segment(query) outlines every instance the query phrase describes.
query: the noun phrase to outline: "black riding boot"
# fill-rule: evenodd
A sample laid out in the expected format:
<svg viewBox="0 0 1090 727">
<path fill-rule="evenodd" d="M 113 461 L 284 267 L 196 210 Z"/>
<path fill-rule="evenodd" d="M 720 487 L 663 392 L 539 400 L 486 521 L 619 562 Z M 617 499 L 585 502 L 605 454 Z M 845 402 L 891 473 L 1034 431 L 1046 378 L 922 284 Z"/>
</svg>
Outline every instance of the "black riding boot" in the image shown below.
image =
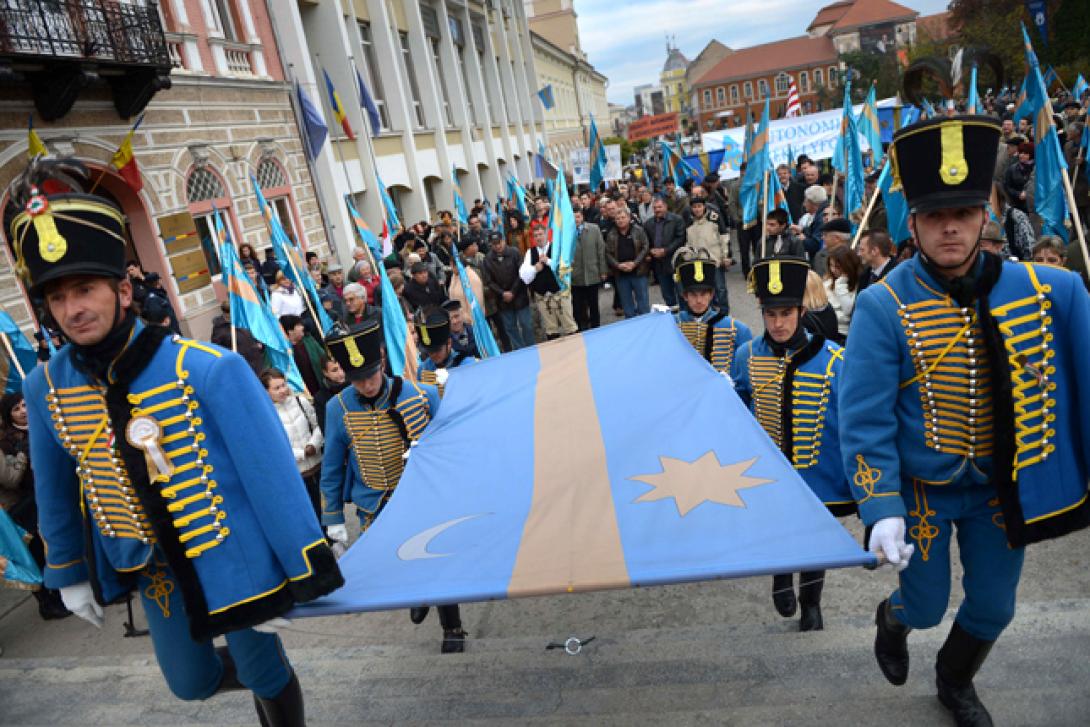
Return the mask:
<svg viewBox="0 0 1090 727">
<path fill-rule="evenodd" d="M 293 673 L 291 679 L 278 695 L 270 699 L 262 698 L 255 694 L 254 699 L 256 709 L 261 727 L 305 727 L 305 716 L 303 696 L 297 676 Z"/>
<path fill-rule="evenodd" d="M 939 700 L 953 715 L 958 727 L 992 727 L 992 720 L 987 710 L 977 696 L 972 681 L 995 642 L 984 641 L 971 636 L 956 621 L 936 660 L 936 678 Z"/>
<path fill-rule="evenodd" d="M 456 604 L 437 607 L 440 623 L 443 629 L 443 640 L 441 646 L 441 653 L 464 653 L 466 633 L 462 628 L 460 616 L 460 607 Z"/>
<path fill-rule="evenodd" d="M 426 618 L 431 607 L 425 606 L 413 607 L 410 610 L 410 620 L 417 625 L 421 624 Z"/>
<path fill-rule="evenodd" d="M 235 662 L 227 647 L 226 646 L 216 647 L 215 652 L 220 658 L 224 668 L 220 683 L 217 689 L 216 693 L 243 690 L 247 688 L 239 681 Z"/>
<path fill-rule="evenodd" d="M 907 647 L 907 638 L 911 629 L 894 618 L 890 612 L 890 603 L 888 599 L 879 604 L 876 615 L 877 631 L 874 648 L 877 661 L 882 672 L 890 683 L 899 686 L 906 683 L 909 669 L 909 655 Z"/>
<path fill-rule="evenodd" d="M 44 620 L 62 619 L 72 615 L 64 605 L 58 590 L 43 588 L 32 592 L 38 603 L 38 609 L 40 617 Z"/>
<path fill-rule="evenodd" d="M 799 630 L 803 632 L 808 631 L 823 630 L 823 622 L 820 604 L 825 575 L 825 571 L 800 572 L 800 582 L 798 599 L 801 610 Z"/>
<path fill-rule="evenodd" d="M 777 612 L 783 617 L 787 618 L 795 615 L 797 608 L 797 604 L 793 581 L 793 573 L 773 575 L 773 586 L 772 599 Z"/>
</svg>

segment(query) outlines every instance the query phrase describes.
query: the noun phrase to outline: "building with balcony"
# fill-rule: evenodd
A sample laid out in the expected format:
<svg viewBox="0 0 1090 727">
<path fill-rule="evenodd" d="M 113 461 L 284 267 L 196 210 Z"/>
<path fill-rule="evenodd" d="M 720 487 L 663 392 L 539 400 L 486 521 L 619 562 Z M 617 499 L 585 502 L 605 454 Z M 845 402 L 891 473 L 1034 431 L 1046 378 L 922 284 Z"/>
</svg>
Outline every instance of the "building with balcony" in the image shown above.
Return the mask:
<svg viewBox="0 0 1090 727">
<path fill-rule="evenodd" d="M 26 164 L 28 116 L 52 155 L 74 157 L 86 164 L 97 191 L 113 199 L 127 216 L 128 254 L 147 270 L 159 273 L 187 334 L 205 338 L 224 294 L 212 230 L 214 211 L 220 212 L 235 241 L 266 249 L 269 238 L 248 177 L 255 175 L 285 228 L 306 249 L 328 255 L 328 240 L 292 107 L 292 93 L 276 45 L 268 10 L 263 0 L 166 0 L 163 4 L 142 0 L 7 0 L 0 8 L 0 90 L 6 101 L 0 112 L 0 203 L 6 204 L 6 185 Z M 12 252 L 4 230 L 5 254 L 0 260 L 0 306 L 22 324 L 31 324 L 35 312 L 12 270 Z M 141 114 L 143 119 L 133 137 L 134 154 L 141 174 L 140 190 L 130 186 L 110 163 L 113 154 Z"/>
<path fill-rule="evenodd" d="M 824 109 L 820 91 L 835 90 L 839 85 L 838 54 L 831 39 L 825 35 L 816 37 L 802 36 L 737 50 L 725 56 L 696 81 L 692 89 L 697 105 L 697 119 L 701 132 L 744 125 L 748 106 L 758 117 L 765 98 L 770 98 L 770 110 L 773 118 L 782 118 L 786 110 L 788 92 L 792 79 L 797 83 L 803 114 Z M 829 106 L 840 104 L 838 99 Z"/>
</svg>

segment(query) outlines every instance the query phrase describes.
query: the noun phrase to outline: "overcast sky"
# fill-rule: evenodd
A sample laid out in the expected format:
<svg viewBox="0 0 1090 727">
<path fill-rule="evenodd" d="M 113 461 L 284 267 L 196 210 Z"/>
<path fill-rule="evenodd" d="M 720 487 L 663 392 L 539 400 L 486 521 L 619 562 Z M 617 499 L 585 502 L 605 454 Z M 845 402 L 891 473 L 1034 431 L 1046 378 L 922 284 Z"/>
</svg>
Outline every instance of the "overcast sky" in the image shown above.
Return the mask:
<svg viewBox="0 0 1090 727">
<path fill-rule="evenodd" d="M 819 8 L 828 3 L 803 0 L 630 0 L 622 3 L 604 0 L 575 0 L 581 43 L 591 63 L 609 79 L 608 101 L 625 105 L 633 104 L 633 86 L 657 82 L 666 58 L 666 34 L 676 35 L 676 44 L 690 61 L 714 38 L 735 50 L 803 34 Z M 949 0 L 903 0 L 902 4 L 915 9 L 925 15 L 945 10 Z"/>
</svg>

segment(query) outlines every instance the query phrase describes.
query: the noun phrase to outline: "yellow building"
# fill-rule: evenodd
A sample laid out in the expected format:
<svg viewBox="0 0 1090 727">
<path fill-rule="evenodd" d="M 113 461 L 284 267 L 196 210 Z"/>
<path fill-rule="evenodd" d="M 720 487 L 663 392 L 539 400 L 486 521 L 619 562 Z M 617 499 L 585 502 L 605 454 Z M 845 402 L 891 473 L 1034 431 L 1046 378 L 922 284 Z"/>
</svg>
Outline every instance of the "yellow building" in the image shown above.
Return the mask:
<svg viewBox="0 0 1090 727">
<path fill-rule="evenodd" d="M 660 85 L 663 91 L 664 109 L 666 113 L 677 112 L 684 118 L 688 115 L 689 91 L 686 78 L 686 72 L 689 62 L 676 46 L 668 42 L 667 47 L 668 56 L 660 76 Z"/>
</svg>

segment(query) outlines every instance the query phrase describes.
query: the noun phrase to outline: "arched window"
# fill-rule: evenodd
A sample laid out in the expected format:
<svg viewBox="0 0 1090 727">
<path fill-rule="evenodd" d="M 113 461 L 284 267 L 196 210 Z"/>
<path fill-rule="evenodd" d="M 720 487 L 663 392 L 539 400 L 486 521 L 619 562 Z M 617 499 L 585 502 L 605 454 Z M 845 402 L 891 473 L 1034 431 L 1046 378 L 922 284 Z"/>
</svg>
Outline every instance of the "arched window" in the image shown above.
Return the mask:
<svg viewBox="0 0 1090 727">
<path fill-rule="evenodd" d="M 767 80 L 762 78 L 758 80 L 758 86 L 759 98 L 763 99 L 769 96 L 769 89 L 768 85 Z"/>
<path fill-rule="evenodd" d="M 703 104 L 705 108 L 711 108 L 712 93 L 710 89 L 705 89 L 703 92 Z"/>
<path fill-rule="evenodd" d="M 775 77 L 775 88 L 777 96 L 782 96 L 788 93 L 791 78 L 787 73 L 781 72 Z"/>
<path fill-rule="evenodd" d="M 828 80 L 830 88 L 836 88 L 838 84 L 838 69 L 834 66 L 830 66 L 828 69 Z"/>
<path fill-rule="evenodd" d="M 821 68 L 816 68 L 813 72 L 814 78 L 814 82 L 815 86 L 819 88 L 824 85 L 823 72 Z"/>
<path fill-rule="evenodd" d="M 737 105 L 739 101 L 739 92 L 737 83 L 730 86 L 730 97 L 731 105 Z"/>
<path fill-rule="evenodd" d="M 746 99 L 749 99 L 753 97 L 753 89 L 751 81 L 745 81 L 743 84 L 743 94 Z"/>
<path fill-rule="evenodd" d="M 207 275 L 214 276 L 220 274 L 222 269 L 216 247 L 218 243 L 215 233 L 214 210 L 220 210 L 224 224 L 231 225 L 231 217 L 229 210 L 231 202 L 221 177 L 207 166 L 202 166 L 193 169 L 186 181 L 186 192 L 189 210 L 194 220 L 196 229 L 200 239 L 201 248 L 207 267 Z M 185 281 L 179 279 L 180 289 L 185 292 L 185 286 L 180 285 Z M 194 271 L 196 277 L 201 271 Z"/>
<path fill-rule="evenodd" d="M 256 176 L 260 187 L 264 190 L 271 188 L 283 187 L 287 185 L 284 172 L 278 163 L 272 159 L 265 159 L 259 164 Z"/>
<path fill-rule="evenodd" d="M 724 87 L 721 86 L 716 88 L 716 106 L 723 106 L 725 99 L 725 94 Z"/>
<path fill-rule="evenodd" d="M 800 71 L 799 86 L 800 93 L 808 93 L 810 89 L 809 76 L 808 71 Z"/>
<path fill-rule="evenodd" d="M 259 163 L 256 175 L 257 180 L 272 208 L 274 214 L 291 240 L 302 249 L 304 246 L 298 232 L 297 218 L 292 199 L 292 191 L 285 170 L 277 160 L 271 157 L 266 157 Z"/>
</svg>

